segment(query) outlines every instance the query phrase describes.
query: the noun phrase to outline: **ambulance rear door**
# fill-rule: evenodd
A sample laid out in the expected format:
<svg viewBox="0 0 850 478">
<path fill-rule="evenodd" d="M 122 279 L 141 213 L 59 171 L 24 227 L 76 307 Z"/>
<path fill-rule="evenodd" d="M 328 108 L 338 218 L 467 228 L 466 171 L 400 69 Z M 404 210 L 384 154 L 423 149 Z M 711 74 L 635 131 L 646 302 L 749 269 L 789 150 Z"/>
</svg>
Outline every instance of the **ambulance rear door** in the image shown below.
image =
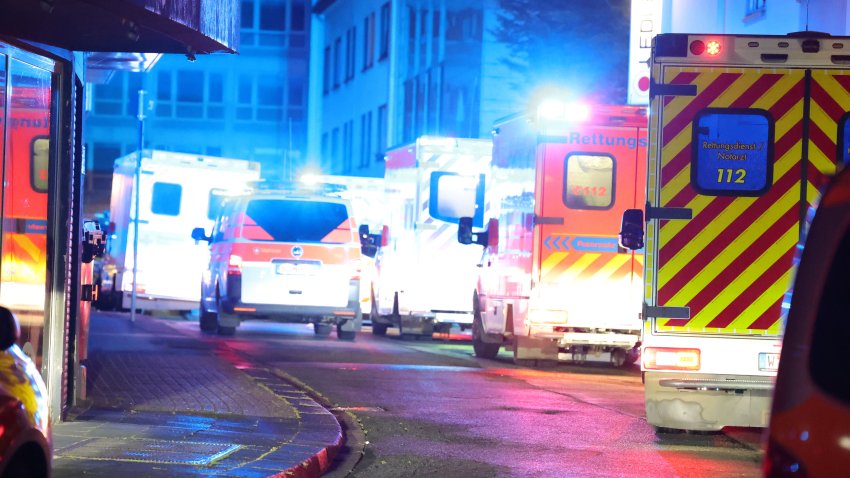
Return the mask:
<svg viewBox="0 0 850 478">
<path fill-rule="evenodd" d="M 575 123 L 566 128 L 562 136 L 545 138 L 539 148 L 538 165 L 542 165 L 538 175 L 540 198 L 535 223 L 538 227 L 539 252 L 538 281 L 544 303 L 566 307 L 568 327 L 579 327 L 638 330 L 642 327 L 639 320 L 640 290 L 635 285 L 640 284 L 642 265 L 634 261 L 637 255 L 618 246 L 618 234 L 622 213 L 625 209 L 643 206 L 643 192 L 636 185 L 644 185 L 645 131 L 636 127 Z"/>
<path fill-rule="evenodd" d="M 839 139 L 847 143 L 847 113 L 850 109 L 850 73 L 836 68 L 836 52 L 825 51 L 848 39 L 811 40 L 789 37 L 746 37 L 694 35 L 660 35 L 656 38 L 653 92 L 651 126 L 649 169 L 649 224 L 646 244 L 654 246 L 647 257 L 647 316 L 654 319 L 650 332 L 663 335 L 680 333 L 711 336 L 778 337 L 781 332 L 781 302 L 791 282 L 794 254 L 807 208 L 817 199 L 820 188 L 835 171 Z M 746 368 L 769 371 L 753 357 Z M 703 363 L 702 372 L 718 372 L 711 363 Z"/>
</svg>

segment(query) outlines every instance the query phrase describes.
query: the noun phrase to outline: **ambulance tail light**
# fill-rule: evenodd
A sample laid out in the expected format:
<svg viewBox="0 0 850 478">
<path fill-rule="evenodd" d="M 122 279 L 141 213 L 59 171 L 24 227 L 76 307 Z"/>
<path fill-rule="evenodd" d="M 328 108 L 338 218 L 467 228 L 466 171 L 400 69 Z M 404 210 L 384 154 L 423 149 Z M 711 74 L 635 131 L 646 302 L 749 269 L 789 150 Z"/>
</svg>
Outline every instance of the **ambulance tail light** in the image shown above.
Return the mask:
<svg viewBox="0 0 850 478">
<path fill-rule="evenodd" d="M 691 53 L 697 56 L 705 54 L 710 57 L 716 57 L 722 52 L 722 46 L 720 42 L 716 40 L 709 40 L 705 41 L 701 40 L 695 40 L 690 43 L 689 48 Z"/>
<path fill-rule="evenodd" d="M 642 353 L 644 370 L 679 370 L 696 371 L 700 369 L 700 350 L 692 348 L 672 348 L 646 347 Z"/>
<path fill-rule="evenodd" d="M 230 275 L 242 275 L 242 265 L 243 261 L 241 256 L 231 254 L 228 261 L 227 272 Z"/>
</svg>

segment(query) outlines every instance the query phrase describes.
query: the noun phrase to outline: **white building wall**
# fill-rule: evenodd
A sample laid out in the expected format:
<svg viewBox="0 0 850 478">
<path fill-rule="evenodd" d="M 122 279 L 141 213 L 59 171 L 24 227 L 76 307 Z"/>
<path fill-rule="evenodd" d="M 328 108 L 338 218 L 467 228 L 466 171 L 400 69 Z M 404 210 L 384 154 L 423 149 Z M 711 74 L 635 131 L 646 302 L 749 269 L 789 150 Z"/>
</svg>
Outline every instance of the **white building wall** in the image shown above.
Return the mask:
<svg viewBox="0 0 850 478">
<path fill-rule="evenodd" d="M 724 34 L 781 35 L 804 30 L 827 32 L 832 35 L 847 35 L 850 30 L 850 0 L 771 0 L 766 2 L 763 14 L 746 15 L 747 0 L 662 0 L 663 8 L 662 32 L 679 33 L 719 33 Z"/>
<path fill-rule="evenodd" d="M 320 172 L 324 174 L 345 174 L 357 176 L 383 176 L 383 163 L 375 160 L 374 153 L 386 148 L 377 144 L 378 107 L 389 103 L 389 57 L 380 60 L 380 8 L 388 0 L 358 0 L 354 1 L 336 1 L 320 15 L 314 15 L 314 28 L 311 48 L 313 52 L 311 70 L 311 100 L 309 124 L 313 132 L 309 135 L 312 164 L 330 166 L 331 170 Z M 324 74 L 324 49 L 329 46 L 333 50 L 336 38 L 341 38 L 342 50 L 339 55 L 340 81 L 339 88 L 334 89 L 332 78 L 330 91 L 326 95 L 323 90 Z M 364 20 L 371 12 L 375 14 L 376 23 L 374 63 L 371 68 L 363 71 L 364 39 Z M 371 122 L 370 141 L 372 153 L 366 168 L 360 166 L 363 135 L 361 119 L 366 112 L 372 112 Z M 356 26 L 354 57 L 354 78 L 345 82 L 346 32 Z M 342 158 L 344 147 L 343 126 L 350 121 L 353 129 L 351 170 L 345 172 Z M 322 157 L 322 138 L 326 133 L 329 137 L 336 128 L 339 140 L 339 152 L 332 161 Z M 317 22 L 321 24 L 320 28 L 315 28 Z M 330 59 L 333 65 L 333 52 Z"/>
</svg>

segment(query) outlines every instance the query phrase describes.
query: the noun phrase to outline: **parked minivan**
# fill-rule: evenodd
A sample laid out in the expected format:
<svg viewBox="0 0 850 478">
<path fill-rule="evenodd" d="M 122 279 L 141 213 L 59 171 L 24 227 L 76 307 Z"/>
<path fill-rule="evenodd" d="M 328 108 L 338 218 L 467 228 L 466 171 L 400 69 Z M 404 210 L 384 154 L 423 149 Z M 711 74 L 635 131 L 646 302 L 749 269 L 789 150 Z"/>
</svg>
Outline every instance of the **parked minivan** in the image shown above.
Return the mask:
<svg viewBox="0 0 850 478">
<path fill-rule="evenodd" d="M 846 369 L 847 351 L 850 341 L 850 170 L 845 170 L 834 178 L 825 192 L 817 208 L 806 236 L 792 290 L 772 407 L 764 465 L 765 477 L 808 477 L 847 476 L 850 471 L 850 375 Z"/>
<path fill-rule="evenodd" d="M 231 336 L 242 320 L 254 318 L 288 322 L 312 323 L 316 336 L 328 336 L 335 326 L 339 340 L 353 340 L 362 323 L 362 315 L 359 302 L 360 286 L 360 240 L 348 201 L 337 197 L 260 189 L 226 199 L 209 237 L 201 227 L 192 231 L 193 239 L 209 241 L 211 254 L 210 263 L 201 280 L 200 327 L 203 332 Z"/>
</svg>

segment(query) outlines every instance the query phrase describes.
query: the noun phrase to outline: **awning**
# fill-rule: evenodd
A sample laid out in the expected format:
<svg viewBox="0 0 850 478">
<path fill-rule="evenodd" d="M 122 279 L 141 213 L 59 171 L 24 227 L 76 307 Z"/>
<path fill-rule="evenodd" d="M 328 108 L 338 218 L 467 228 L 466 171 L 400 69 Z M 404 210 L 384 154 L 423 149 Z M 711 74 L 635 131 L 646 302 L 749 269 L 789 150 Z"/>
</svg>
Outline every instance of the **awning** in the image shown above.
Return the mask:
<svg viewBox="0 0 850 478">
<path fill-rule="evenodd" d="M 240 15 L 240 0 L 1 0 L 0 5 L 0 34 L 74 51 L 93 52 L 110 52 L 181 53 L 190 56 L 217 52 L 232 53 L 237 52 Z"/>
</svg>

